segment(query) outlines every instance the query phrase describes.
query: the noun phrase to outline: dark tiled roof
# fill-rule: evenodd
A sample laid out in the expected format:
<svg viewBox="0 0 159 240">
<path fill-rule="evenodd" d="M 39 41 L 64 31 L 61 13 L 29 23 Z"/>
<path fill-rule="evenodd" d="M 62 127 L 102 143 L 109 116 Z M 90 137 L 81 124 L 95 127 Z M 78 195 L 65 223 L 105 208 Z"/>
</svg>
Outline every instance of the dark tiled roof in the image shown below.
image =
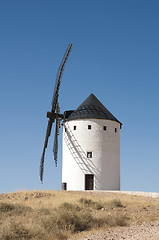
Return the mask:
<svg viewBox="0 0 159 240">
<path fill-rule="evenodd" d="M 71 111 L 67 112 L 66 110 L 66 115 L 65 120 L 83 119 L 93 118 L 98 119 L 106 119 L 116 121 L 120 123 L 122 125 L 109 111 L 109 110 L 105 108 L 103 104 L 96 98 L 94 94 L 90 94 L 82 104 L 74 111 Z"/>
</svg>

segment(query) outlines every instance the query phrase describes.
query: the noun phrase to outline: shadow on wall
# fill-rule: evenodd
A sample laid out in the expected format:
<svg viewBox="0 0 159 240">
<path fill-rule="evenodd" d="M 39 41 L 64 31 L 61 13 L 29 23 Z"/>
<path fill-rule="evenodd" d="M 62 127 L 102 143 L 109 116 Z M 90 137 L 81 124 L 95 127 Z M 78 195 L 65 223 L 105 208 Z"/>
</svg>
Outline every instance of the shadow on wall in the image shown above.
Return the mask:
<svg viewBox="0 0 159 240">
<path fill-rule="evenodd" d="M 90 159 L 91 158 L 87 158 L 85 151 L 82 148 L 75 137 L 70 128 L 68 124 L 66 123 L 62 125 L 68 130 L 65 132 L 64 133 L 64 140 L 71 154 L 75 160 L 81 170 L 84 174 L 93 174 L 95 175 L 96 183 L 96 190 L 100 190 L 99 172 L 99 171 L 97 168 Z"/>
</svg>

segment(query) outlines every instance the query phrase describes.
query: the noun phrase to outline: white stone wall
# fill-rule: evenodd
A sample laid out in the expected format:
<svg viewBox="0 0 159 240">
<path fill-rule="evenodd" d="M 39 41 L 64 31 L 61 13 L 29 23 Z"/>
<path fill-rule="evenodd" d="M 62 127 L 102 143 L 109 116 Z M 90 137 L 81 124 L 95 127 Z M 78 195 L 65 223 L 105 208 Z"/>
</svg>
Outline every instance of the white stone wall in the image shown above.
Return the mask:
<svg viewBox="0 0 159 240">
<path fill-rule="evenodd" d="M 101 119 L 84 119 L 82 120 L 75 120 L 67 121 L 63 123 L 63 154 L 62 177 L 62 182 L 67 182 L 67 190 L 85 190 L 85 174 L 94 174 L 94 190 L 120 190 L 120 124 L 114 121 Z M 92 152 L 93 155 L 92 158 L 87 158 L 87 152 Z M 91 125 L 91 130 L 88 130 L 88 125 Z M 106 126 L 106 131 L 103 130 L 103 126 Z M 115 133 L 115 127 L 118 130 Z M 76 130 L 74 130 L 74 126 L 76 126 Z"/>
</svg>

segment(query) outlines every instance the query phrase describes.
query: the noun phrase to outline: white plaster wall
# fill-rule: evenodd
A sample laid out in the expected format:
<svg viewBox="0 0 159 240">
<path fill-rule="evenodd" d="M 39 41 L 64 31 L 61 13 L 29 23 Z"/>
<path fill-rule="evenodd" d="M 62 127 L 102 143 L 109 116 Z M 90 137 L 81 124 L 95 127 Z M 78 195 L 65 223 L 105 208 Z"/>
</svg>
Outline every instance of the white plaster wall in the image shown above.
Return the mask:
<svg viewBox="0 0 159 240">
<path fill-rule="evenodd" d="M 120 190 L 120 124 L 114 121 L 101 119 L 84 119 L 82 120 L 77 120 L 67 121 L 63 123 L 63 154 L 62 177 L 62 182 L 67 182 L 67 190 L 85 190 L 85 174 L 94 174 L 94 190 Z M 88 152 L 93 152 L 93 158 L 87 158 L 86 153 Z M 88 125 L 91 125 L 91 130 L 88 130 Z M 103 130 L 103 126 L 107 127 L 106 131 Z M 115 132 L 115 128 L 117 128 L 117 133 Z M 74 130 L 74 126 L 76 126 L 76 130 Z M 65 133 L 65 128 L 67 129 Z"/>
</svg>

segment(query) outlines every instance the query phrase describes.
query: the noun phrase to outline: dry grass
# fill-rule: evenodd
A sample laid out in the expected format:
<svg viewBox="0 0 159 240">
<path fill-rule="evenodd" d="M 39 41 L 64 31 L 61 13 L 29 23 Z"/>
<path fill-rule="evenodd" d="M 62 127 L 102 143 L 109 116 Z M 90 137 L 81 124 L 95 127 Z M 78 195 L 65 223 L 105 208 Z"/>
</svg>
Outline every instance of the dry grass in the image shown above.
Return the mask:
<svg viewBox="0 0 159 240">
<path fill-rule="evenodd" d="M 155 199 L 146 197 L 142 197 L 108 192 L 82 192 L 48 191 L 36 191 L 32 192 L 19 192 L 7 194 L 0 194 L 0 240 L 28 240 L 30 239 L 35 240 L 39 239 L 48 240 L 60 240 L 69 239 L 74 236 L 77 239 L 80 232 L 91 231 L 89 232 L 96 231 L 97 229 L 136 224 L 140 224 L 144 222 L 159 220 L 159 199 Z"/>
</svg>

